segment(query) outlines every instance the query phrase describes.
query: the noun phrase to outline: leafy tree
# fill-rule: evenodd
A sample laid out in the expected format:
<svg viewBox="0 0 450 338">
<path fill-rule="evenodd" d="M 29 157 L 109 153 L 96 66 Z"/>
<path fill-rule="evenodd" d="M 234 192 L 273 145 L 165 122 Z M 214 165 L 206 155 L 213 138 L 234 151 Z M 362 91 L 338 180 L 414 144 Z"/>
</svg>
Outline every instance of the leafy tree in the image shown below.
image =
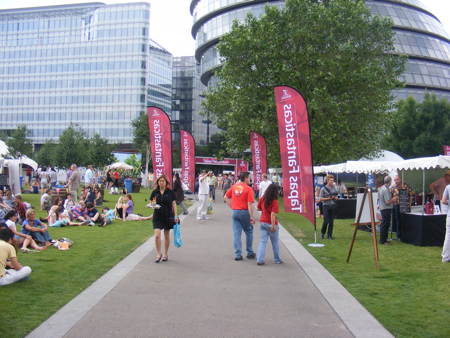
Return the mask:
<svg viewBox="0 0 450 338">
<path fill-rule="evenodd" d="M 405 58 L 394 55 L 392 23 L 389 19 L 372 16 L 362 0 L 345 0 L 323 1 L 313 0 L 286 0 L 285 8 L 267 7 L 265 15 L 258 19 L 250 15 L 243 24 L 235 22 L 230 33 L 224 36 L 218 46 L 224 64 L 216 71 L 220 83 L 206 94 L 204 109 L 225 132 L 224 146 L 230 151 L 241 152 L 249 147 L 249 130 L 257 131 L 267 138 L 269 157 L 274 166 L 280 161 L 276 112 L 274 101 L 273 86 L 283 84 L 296 88 L 303 94 L 308 104 L 315 163 L 326 163 L 361 157 L 377 150 L 391 121 L 392 101 L 391 90 L 400 85 L 397 79 L 403 70 Z"/>
<path fill-rule="evenodd" d="M 112 152 L 114 148 L 114 144 L 108 144 L 107 140 L 103 138 L 98 134 L 95 134 L 93 138 L 89 139 L 89 143 L 87 157 L 89 159 L 87 164 L 91 164 L 95 167 L 102 167 L 110 164 L 114 162 L 115 158 Z"/>
<path fill-rule="evenodd" d="M 141 113 L 137 118 L 132 121 L 133 133 L 133 142 L 138 150 L 142 155 L 142 161 L 147 175 L 149 163 L 151 167 L 150 160 L 150 148 L 149 139 L 150 135 L 148 125 L 147 115 L 145 112 L 141 112 Z"/>
<path fill-rule="evenodd" d="M 33 156 L 35 160 L 39 165 L 43 166 L 47 166 L 54 165 L 55 163 L 55 152 L 57 145 L 51 141 L 46 141 L 37 152 Z"/>
<path fill-rule="evenodd" d="M 444 99 L 440 100 L 434 95 L 426 94 L 423 103 L 416 102 L 412 97 L 398 102 L 398 109 L 396 113 L 397 119 L 392 128 L 391 132 L 387 137 L 385 143 L 386 148 L 398 153 L 405 158 L 432 156 L 442 153 L 442 145 L 448 144 L 450 132 L 450 103 Z"/>
<path fill-rule="evenodd" d="M 17 158 L 22 155 L 27 155 L 25 156 L 31 157 L 33 152 L 33 148 L 31 140 L 28 138 L 29 132 L 26 126 L 22 125 L 17 128 L 17 129 L 13 131 L 9 137 L 8 136 L 4 137 L 5 142 L 8 147 L 10 156 Z"/>
<path fill-rule="evenodd" d="M 69 167 L 73 163 L 75 163 L 82 166 L 87 165 L 89 161 L 89 157 L 86 150 L 89 149 L 89 143 L 84 134 L 82 130 L 75 129 L 75 127 L 71 125 L 60 135 L 58 143 L 55 150 L 55 165 L 62 167 Z"/>
</svg>

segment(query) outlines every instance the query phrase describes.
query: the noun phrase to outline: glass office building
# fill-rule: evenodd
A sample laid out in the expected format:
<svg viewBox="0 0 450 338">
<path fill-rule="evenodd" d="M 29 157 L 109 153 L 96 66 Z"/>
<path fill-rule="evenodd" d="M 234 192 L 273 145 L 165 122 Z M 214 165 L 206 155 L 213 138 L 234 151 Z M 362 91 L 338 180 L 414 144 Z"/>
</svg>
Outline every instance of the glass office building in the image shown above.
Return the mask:
<svg viewBox="0 0 450 338">
<path fill-rule="evenodd" d="M 111 5 L 100 3 L 89 3 L 44 7 L 0 10 L 0 129 L 4 132 L 25 124 L 30 131 L 33 143 L 41 144 L 48 140 L 56 139 L 70 124 L 76 125 L 90 137 L 97 133 L 111 142 L 125 144 L 132 142 L 131 120 L 146 108 L 146 90 L 148 74 L 149 19 L 150 7 L 148 3 L 134 3 Z"/>
<path fill-rule="evenodd" d="M 149 52 L 147 97 L 147 106 L 153 106 L 163 109 L 173 120 L 171 105 L 172 107 L 172 79 L 173 57 L 171 53 L 154 41 L 150 39 Z"/>
<path fill-rule="evenodd" d="M 210 135 L 217 133 L 217 128 L 210 123 L 208 118 L 199 114 L 201 107 L 201 96 L 206 88 L 200 81 L 198 67 L 194 56 L 182 56 L 180 57 L 174 57 L 173 70 L 173 77 L 172 82 L 173 86 L 172 107 L 172 114 L 177 126 L 176 132 L 181 129 L 191 132 L 197 144 L 203 145 L 208 143 Z"/>
<path fill-rule="evenodd" d="M 405 83 L 405 88 L 394 90 L 393 95 L 400 100 L 410 96 L 422 101 L 425 92 L 435 93 L 438 97 L 450 99 L 450 37 L 438 19 L 419 0 L 366 0 L 366 4 L 373 14 L 389 17 L 393 20 L 395 36 L 395 48 L 398 53 L 409 56 L 406 69 L 401 78 Z M 220 65 L 220 57 L 215 46 L 222 35 L 230 31 L 233 20 L 243 21 L 249 11 L 258 18 L 264 11 L 264 6 L 268 5 L 283 6 L 285 1 L 237 0 L 192 0 L 190 8 L 193 19 L 192 33 L 196 43 L 196 58 L 201 66 L 201 79 L 204 84 L 210 86 L 215 84 L 214 69 Z"/>
</svg>

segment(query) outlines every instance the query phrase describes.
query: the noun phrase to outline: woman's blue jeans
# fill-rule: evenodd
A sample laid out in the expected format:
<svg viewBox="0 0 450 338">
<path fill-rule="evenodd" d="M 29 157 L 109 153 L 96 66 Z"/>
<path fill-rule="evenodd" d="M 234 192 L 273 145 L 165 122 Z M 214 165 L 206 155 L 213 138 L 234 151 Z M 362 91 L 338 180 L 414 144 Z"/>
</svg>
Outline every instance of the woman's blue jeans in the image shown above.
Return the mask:
<svg viewBox="0 0 450 338">
<path fill-rule="evenodd" d="M 265 223 L 261 223 L 260 230 L 260 240 L 257 252 L 257 256 L 256 258 L 258 263 L 264 263 L 265 259 L 265 255 L 266 247 L 269 237 L 272 244 L 274 260 L 275 263 L 280 263 L 281 261 L 279 254 L 279 230 L 278 225 L 275 232 L 270 232 L 271 224 Z"/>
<path fill-rule="evenodd" d="M 250 216 L 248 210 L 233 210 L 232 213 L 233 237 L 233 242 L 235 253 L 235 257 L 242 257 L 242 248 L 241 235 L 244 230 L 246 237 L 246 243 L 247 255 L 251 255 L 254 254 L 252 247 L 253 237 L 253 226 L 250 222 Z"/>
</svg>

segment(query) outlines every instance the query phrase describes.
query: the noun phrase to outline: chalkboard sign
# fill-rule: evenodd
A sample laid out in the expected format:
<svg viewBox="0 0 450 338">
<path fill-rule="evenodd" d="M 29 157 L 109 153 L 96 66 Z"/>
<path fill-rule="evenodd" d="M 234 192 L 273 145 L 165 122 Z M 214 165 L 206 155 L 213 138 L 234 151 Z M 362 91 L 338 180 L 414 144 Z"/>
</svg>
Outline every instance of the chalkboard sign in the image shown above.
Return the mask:
<svg viewBox="0 0 450 338">
<path fill-rule="evenodd" d="M 399 198 L 400 212 L 402 213 L 406 213 L 410 212 L 411 208 L 410 206 L 409 193 L 407 189 L 400 189 L 398 190 Z"/>
</svg>

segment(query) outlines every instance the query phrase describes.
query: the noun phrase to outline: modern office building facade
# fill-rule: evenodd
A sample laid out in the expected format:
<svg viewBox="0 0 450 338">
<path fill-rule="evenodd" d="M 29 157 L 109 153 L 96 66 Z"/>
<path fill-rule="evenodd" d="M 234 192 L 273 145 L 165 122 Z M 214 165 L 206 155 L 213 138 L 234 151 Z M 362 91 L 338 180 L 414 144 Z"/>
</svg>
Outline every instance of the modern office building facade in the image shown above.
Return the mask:
<svg viewBox="0 0 450 338">
<path fill-rule="evenodd" d="M 405 82 L 405 88 L 393 90 L 393 94 L 398 100 L 411 96 L 418 100 L 422 100 L 426 92 L 434 93 L 440 98 L 450 99 L 450 37 L 438 19 L 419 0 L 366 0 L 366 4 L 373 14 L 389 17 L 393 20 L 395 36 L 395 48 L 398 53 L 409 56 L 405 71 L 400 78 Z M 203 84 L 210 86 L 215 84 L 217 80 L 214 76 L 214 71 L 220 64 L 220 57 L 216 47 L 220 37 L 230 31 L 233 20 L 243 21 L 249 12 L 258 17 L 263 14 L 265 5 L 284 6 L 284 1 L 256 0 L 252 1 L 238 0 L 192 0 L 190 9 L 193 20 L 192 34 L 196 42 L 196 59 L 200 64 L 200 76 Z"/>
<path fill-rule="evenodd" d="M 172 107 L 172 120 L 175 126 L 175 133 L 182 129 L 191 132 L 197 144 L 203 145 L 208 143 L 209 136 L 218 131 L 210 122 L 208 118 L 199 114 L 201 107 L 201 96 L 206 88 L 200 81 L 198 67 L 194 56 L 183 56 L 179 57 L 174 57 L 173 68 L 173 75 L 172 82 L 173 86 Z"/>
<path fill-rule="evenodd" d="M 30 131 L 33 143 L 41 144 L 48 140 L 56 140 L 63 130 L 72 124 L 80 128 L 90 137 L 97 133 L 111 142 L 125 144 L 132 142 L 131 121 L 145 110 L 149 53 L 149 24 L 150 6 L 146 3 L 134 3 L 111 5 L 100 3 L 79 4 L 4 10 L 0 10 L 0 129 L 4 132 L 25 124 Z"/>
<path fill-rule="evenodd" d="M 172 111 L 172 81 L 173 55 L 160 45 L 151 39 L 150 38 L 149 52 L 147 90 L 147 106 L 154 106 L 160 108 L 168 114 L 173 120 Z"/>
</svg>

